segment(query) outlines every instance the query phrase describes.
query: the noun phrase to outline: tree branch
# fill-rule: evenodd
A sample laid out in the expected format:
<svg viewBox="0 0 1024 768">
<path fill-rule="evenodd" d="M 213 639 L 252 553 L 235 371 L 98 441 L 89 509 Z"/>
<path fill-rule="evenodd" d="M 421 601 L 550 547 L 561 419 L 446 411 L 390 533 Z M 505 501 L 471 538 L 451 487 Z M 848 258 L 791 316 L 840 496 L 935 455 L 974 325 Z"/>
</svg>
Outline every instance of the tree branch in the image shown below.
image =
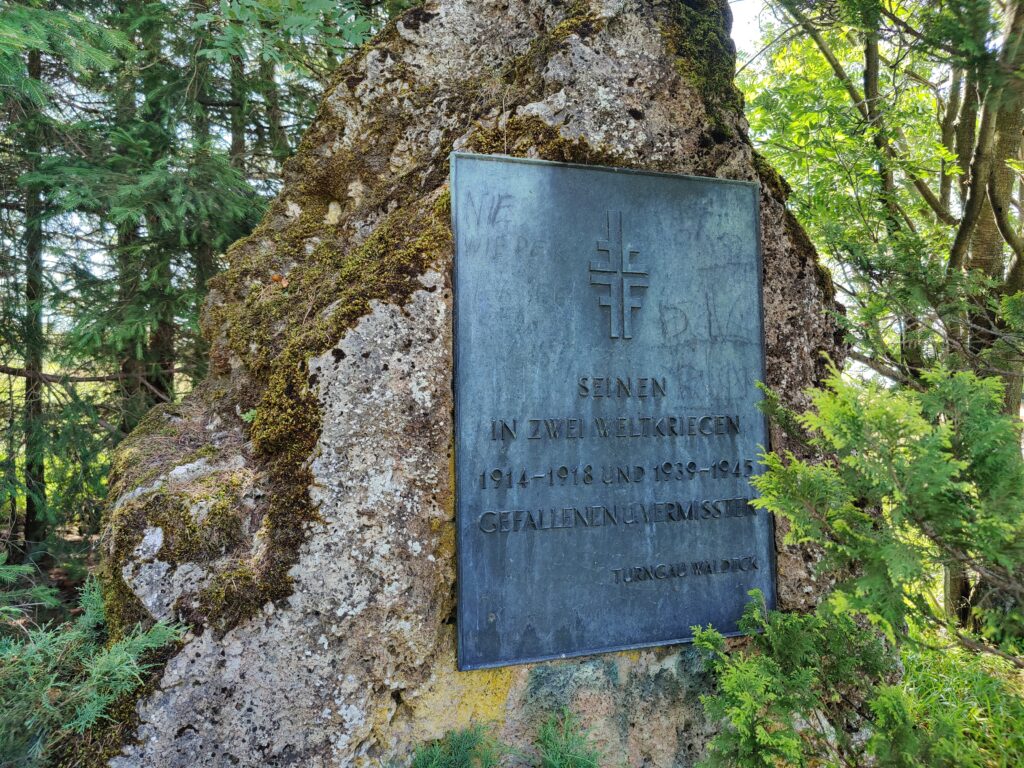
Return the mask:
<svg viewBox="0 0 1024 768">
<path fill-rule="evenodd" d="M 862 116 L 865 121 L 870 121 L 868 111 L 864 101 L 864 97 L 859 91 L 820 32 L 808 18 L 798 9 L 794 0 L 780 0 L 783 7 L 810 37 L 815 43 L 839 80 L 846 90 L 851 100 Z"/>
<path fill-rule="evenodd" d="M 955 151 L 955 125 L 961 102 L 961 92 L 963 81 L 963 71 L 956 66 L 953 70 L 949 97 L 941 118 L 941 141 L 946 150 L 952 155 Z M 947 173 L 946 160 L 944 159 L 941 165 L 939 204 L 947 211 L 950 203 L 952 186 L 952 176 Z"/>
<path fill-rule="evenodd" d="M 0 364 L 0 375 L 6 375 L 52 383 L 88 383 L 111 382 L 132 379 L 140 379 L 145 380 L 146 373 L 123 373 L 103 375 L 82 376 L 76 375 L 52 374 L 32 371 Z M 179 368 L 160 369 L 155 372 L 166 374 L 187 373 L 189 369 Z M 150 375 L 155 371 L 150 371 Z"/>
<path fill-rule="evenodd" d="M 900 383 L 920 389 L 920 385 L 915 384 L 913 378 L 905 373 L 882 362 L 861 353 L 852 348 L 847 353 L 848 357 L 866 366 L 877 373 L 889 379 L 895 383 Z"/>
<path fill-rule="evenodd" d="M 773 46 L 795 29 L 799 25 L 795 23 L 787 27 L 784 31 L 779 34 L 743 63 L 736 71 L 735 76 L 737 76 L 745 70 L 750 65 Z"/>
<path fill-rule="evenodd" d="M 899 156 L 888 137 L 882 132 L 881 115 L 877 111 L 878 94 L 877 90 L 879 53 L 877 33 L 870 35 L 865 47 L 865 84 L 875 83 L 873 96 L 861 94 L 820 32 L 814 25 L 796 6 L 794 0 L 779 0 L 795 21 L 812 39 L 845 89 L 855 107 L 866 122 L 878 131 L 875 141 L 877 147 L 890 161 L 899 162 Z M 927 184 L 912 171 L 902 168 L 915 189 L 941 222 L 954 226 L 958 221 Z M 887 195 L 892 196 L 892 168 L 885 168 L 883 172 L 883 182 Z"/>
<path fill-rule="evenodd" d="M 966 57 L 966 53 L 944 43 L 927 38 L 924 34 L 914 28 L 908 23 L 887 9 L 883 7 L 880 9 L 883 16 L 892 22 L 901 31 L 928 45 L 934 46 L 939 49 L 955 57 L 960 58 Z"/>
</svg>

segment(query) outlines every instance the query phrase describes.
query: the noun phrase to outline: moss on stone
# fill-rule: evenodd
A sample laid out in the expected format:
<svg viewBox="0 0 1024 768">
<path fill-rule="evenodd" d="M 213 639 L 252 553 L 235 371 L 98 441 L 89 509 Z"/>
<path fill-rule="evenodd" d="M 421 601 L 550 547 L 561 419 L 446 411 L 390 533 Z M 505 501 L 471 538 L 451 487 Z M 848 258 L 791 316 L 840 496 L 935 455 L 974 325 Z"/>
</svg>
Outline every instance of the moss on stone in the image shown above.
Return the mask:
<svg viewBox="0 0 1024 768">
<path fill-rule="evenodd" d="M 193 399 L 179 404 L 159 406 L 151 410 L 113 455 L 108 492 L 110 501 L 121 499 L 120 505 L 111 504 L 104 513 L 102 544 L 104 555 L 97 573 L 102 585 L 109 635 L 116 641 L 137 624 L 152 623 L 148 613 L 123 579 L 121 569 L 141 541 L 147 527 L 160 526 L 165 531 L 165 543 L 160 558 L 182 563 L 203 551 L 210 555 L 211 542 L 223 543 L 238 541 L 241 532 L 234 508 L 235 499 L 228 496 L 227 489 L 234 487 L 223 473 L 168 489 L 167 474 L 172 468 L 216 457 L 218 450 L 210 444 L 201 417 L 202 410 Z M 210 504 L 210 513 L 205 524 L 189 516 L 189 505 L 198 502 Z M 121 498 L 128 492 L 139 495 L 135 498 Z M 204 385 L 195 394 L 200 400 Z"/>
<path fill-rule="evenodd" d="M 118 447 L 112 458 L 109 479 L 110 498 L 115 498 L 125 491 L 144 486 L 160 472 L 166 462 L 161 448 L 173 446 L 179 432 L 177 424 L 180 419 L 180 410 L 170 403 L 154 407 Z"/>
<path fill-rule="evenodd" d="M 754 166 L 762 183 L 767 187 L 780 202 L 784 202 L 789 196 L 791 192 L 791 187 L 785 180 L 771 165 L 763 155 L 755 150 L 753 152 L 753 160 Z"/>
<path fill-rule="evenodd" d="M 569 139 L 562 136 L 557 127 L 549 125 L 536 116 L 511 116 L 502 124 L 491 127 L 480 127 L 469 138 L 467 148 L 474 152 L 489 154 L 502 154 L 535 157 L 546 160 L 586 164 L 609 165 L 622 163 L 615 153 L 593 145 L 580 138 Z"/>
<path fill-rule="evenodd" d="M 110 563 L 104 563 L 97 571 L 97 576 L 102 584 L 107 631 L 110 639 L 115 641 L 127 636 L 136 625 L 148 626 L 152 624 L 152 620 L 144 605 L 125 582 L 118 567 Z"/>
<path fill-rule="evenodd" d="M 308 381 L 307 360 L 328 350 L 367 312 L 373 300 L 403 303 L 420 285 L 418 278 L 434 262 L 452 250 L 449 201 L 446 190 L 386 215 L 364 242 L 347 250 L 324 230 L 323 218 L 337 190 L 327 187 L 322 177 L 312 176 L 296 202 L 301 211 L 294 226 L 275 238 L 274 255 L 279 259 L 294 259 L 296 266 L 287 272 L 288 285 L 273 281 L 249 291 L 240 303 L 225 308 L 230 347 L 260 384 L 253 402 L 241 406 L 256 409 L 250 432 L 254 452 L 267 469 L 271 499 L 259 533 L 264 545 L 258 555 L 218 574 L 201 596 L 201 614 L 222 632 L 259 609 L 266 602 L 286 597 L 292 587 L 287 572 L 296 559 L 308 525 L 318 519 L 307 492 L 312 480 L 308 465 L 321 429 L 321 413 Z M 226 290 L 255 273 L 247 251 L 239 247 L 239 258 L 220 279 Z M 258 242 L 266 234 L 258 229 L 249 240 Z"/>
<path fill-rule="evenodd" d="M 157 556 L 159 560 L 173 565 L 187 562 L 206 563 L 224 555 L 242 540 L 241 510 L 237 503 L 246 470 L 207 474 L 195 487 L 167 492 L 155 491 L 125 503 L 110 516 L 109 528 L 116 557 L 123 562 L 140 542 L 145 528 L 157 527 L 162 529 L 164 542 Z"/>
<path fill-rule="evenodd" d="M 701 94 L 710 115 L 714 115 L 718 107 L 742 111 L 742 94 L 734 84 L 735 66 L 735 47 L 730 36 L 731 16 L 727 0 L 681 0 L 672 4 L 674 20 L 663 28 L 663 36 L 670 53 L 676 57 L 676 70 Z"/>
<path fill-rule="evenodd" d="M 244 619 L 249 618 L 255 609 L 279 597 L 278 592 L 287 586 L 289 582 L 278 582 L 273 579 L 276 573 L 260 573 L 247 561 L 238 561 L 229 567 L 218 571 L 200 594 L 200 603 L 204 617 L 215 629 L 224 632 Z"/>
<path fill-rule="evenodd" d="M 170 482 L 162 475 L 160 487 L 125 502 L 107 513 L 104 532 L 106 555 L 98 573 L 103 586 L 108 628 L 112 639 L 120 639 L 136 625 L 151 623 L 150 616 L 122 576 L 121 565 L 129 561 L 148 528 L 161 528 L 164 540 L 156 558 L 173 566 L 186 563 L 210 565 L 216 574 L 217 563 L 244 544 L 243 519 L 247 512 L 239 500 L 254 484 L 254 473 L 247 469 L 214 470 L 193 482 L 166 487 Z"/>
<path fill-rule="evenodd" d="M 403 105 L 396 99 L 368 117 L 359 141 L 343 150 L 331 150 L 345 126 L 326 103 L 285 172 L 290 183 L 254 233 L 228 250 L 230 268 L 211 283 L 227 299 L 209 313 L 206 332 L 214 339 L 221 328 L 230 354 L 243 362 L 252 385 L 238 393 L 241 411 L 256 410 L 250 432 L 254 453 L 267 473 L 270 498 L 260 532 L 259 553 L 216 575 L 200 597 L 200 614 L 222 632 L 259 610 L 266 602 L 286 597 L 292 588 L 288 572 L 310 527 L 318 519 L 307 492 L 312 479 L 307 465 L 320 433 L 321 413 L 308 380 L 306 361 L 327 351 L 379 300 L 402 304 L 420 285 L 418 277 L 452 249 L 449 199 L 446 187 L 424 198 L 422 188 L 386 173 L 390 159 L 418 105 L 428 105 L 435 94 L 401 77 Z M 499 128 L 480 127 L 469 139 L 471 151 L 497 152 L 582 163 L 611 163 L 615 157 L 580 140 L 568 139 L 536 117 L 511 117 Z M 527 76 L 571 34 L 589 35 L 600 29 L 601 21 L 581 3 L 530 49 L 530 67 L 506 74 L 516 83 L 516 91 L 524 101 L 531 91 Z M 481 115 L 491 109 L 498 97 L 485 79 L 467 80 L 454 110 Z M 358 235 L 352 222 L 372 215 L 380 218 L 369 237 L 352 247 Z M 372 45 L 359 53 L 356 62 L 394 42 L 393 25 Z M 336 81 L 352 88 L 359 84 L 355 63 L 345 64 Z M 361 187 L 361 195 L 349 196 L 352 185 Z M 424 157 L 422 169 L 437 163 Z M 330 224 L 328 217 L 333 203 L 336 212 Z M 444 176 L 430 179 L 443 185 Z"/>
<path fill-rule="evenodd" d="M 503 71 L 502 78 L 508 84 L 520 89 L 538 85 L 537 81 L 546 64 L 557 51 L 561 49 L 566 40 L 574 34 L 583 39 L 596 34 L 604 28 L 604 20 L 594 13 L 586 1 L 575 2 L 567 8 L 565 18 L 547 33 L 534 39 L 525 53 L 513 59 Z"/>
</svg>

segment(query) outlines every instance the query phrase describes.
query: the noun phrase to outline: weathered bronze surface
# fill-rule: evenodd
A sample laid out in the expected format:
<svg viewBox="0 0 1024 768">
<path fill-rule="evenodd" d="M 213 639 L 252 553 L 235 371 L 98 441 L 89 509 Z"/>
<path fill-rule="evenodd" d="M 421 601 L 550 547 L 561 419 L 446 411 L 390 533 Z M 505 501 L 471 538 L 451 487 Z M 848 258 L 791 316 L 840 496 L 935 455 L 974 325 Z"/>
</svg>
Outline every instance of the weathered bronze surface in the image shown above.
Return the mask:
<svg viewBox="0 0 1024 768">
<path fill-rule="evenodd" d="M 688 641 L 694 625 L 710 625 L 733 635 L 750 589 L 759 588 L 774 605 L 774 551 L 771 518 L 747 503 L 755 495 L 749 482 L 767 439 L 756 382 L 764 378 L 757 184 L 455 153 L 451 165 L 453 227 L 455 231 L 455 369 L 459 667 L 467 669 Z"/>
</svg>

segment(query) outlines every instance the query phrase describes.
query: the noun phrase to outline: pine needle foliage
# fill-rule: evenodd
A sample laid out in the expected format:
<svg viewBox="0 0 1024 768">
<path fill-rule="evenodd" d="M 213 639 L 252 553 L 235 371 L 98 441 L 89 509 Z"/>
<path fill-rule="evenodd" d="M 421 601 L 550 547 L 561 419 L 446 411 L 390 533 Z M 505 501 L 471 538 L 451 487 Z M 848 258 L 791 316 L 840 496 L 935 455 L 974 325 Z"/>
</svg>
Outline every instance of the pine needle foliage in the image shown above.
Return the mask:
<svg viewBox="0 0 1024 768">
<path fill-rule="evenodd" d="M 411 768 L 496 768 L 504 749 L 482 725 L 476 725 L 469 728 L 449 732 L 444 738 L 433 742 L 417 750 L 412 761 Z"/>
<path fill-rule="evenodd" d="M 420 748 L 415 753 L 409 768 L 496 768 L 504 756 L 514 756 L 516 764 L 533 766 L 533 768 L 600 768 L 601 754 L 575 714 L 566 709 L 545 719 L 538 728 L 533 754 L 523 754 L 496 739 L 486 727 L 478 724 L 468 728 L 450 731 L 442 738 Z"/>
<path fill-rule="evenodd" d="M 565 710 L 560 715 L 552 716 L 540 726 L 535 744 L 539 757 L 538 768 L 599 768 L 601 755 L 592 742 L 587 732 L 583 730 L 578 719 L 572 712 Z"/>
<path fill-rule="evenodd" d="M 155 404 L 179 400 L 205 375 L 208 355 L 197 322 L 209 280 L 223 267 L 227 246 L 252 230 L 280 186 L 284 164 L 296 148 L 339 61 L 360 46 L 402 3 L 231 0 L 195 3 L 161 0 L 141 2 L 13 0 L 0 4 L 0 296 L 0 408 L 6 439 L 0 446 L 0 548 L 10 550 L 12 559 L 67 566 L 75 545 L 97 533 L 110 452 Z"/>
<path fill-rule="evenodd" d="M 79 13 L 63 10 L 55 11 L 41 1 L 6 3 L 0 14 L 0 94 L 13 94 L 30 102 L 38 107 L 46 104 L 51 92 L 46 83 L 31 77 L 26 73 L 23 56 L 25 51 L 36 50 L 60 58 L 76 73 L 110 69 L 116 62 L 116 52 L 125 50 L 128 45 L 126 38 Z"/>
<path fill-rule="evenodd" d="M 28 629 L 21 633 L 0 636 L 0 765 L 30 768 L 45 765 L 48 754 L 61 742 L 80 735 L 100 721 L 119 698 L 141 686 L 149 666 L 145 659 L 180 637 L 179 629 L 160 622 L 148 629 L 139 627 L 116 642 L 108 644 L 104 626 L 103 600 L 97 581 L 88 581 L 81 592 L 80 615 L 60 626 Z"/>
<path fill-rule="evenodd" d="M 59 603 L 55 591 L 32 582 L 31 578 L 35 573 L 35 567 L 31 565 L 7 563 L 8 553 L 0 551 L 0 637 L 7 631 L 14 630 L 37 609 L 43 607 L 56 607 Z"/>
</svg>

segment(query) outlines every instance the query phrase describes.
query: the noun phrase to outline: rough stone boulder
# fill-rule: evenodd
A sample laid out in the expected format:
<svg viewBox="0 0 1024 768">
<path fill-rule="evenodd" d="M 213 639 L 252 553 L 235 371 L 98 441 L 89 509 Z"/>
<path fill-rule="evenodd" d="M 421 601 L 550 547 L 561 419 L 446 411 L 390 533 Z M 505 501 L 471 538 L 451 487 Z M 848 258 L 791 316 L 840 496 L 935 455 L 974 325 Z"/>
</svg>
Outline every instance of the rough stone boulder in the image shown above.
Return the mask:
<svg viewBox="0 0 1024 768">
<path fill-rule="evenodd" d="M 296 157 L 287 164 L 284 187 L 256 232 L 229 249 L 227 270 L 214 280 L 203 323 L 211 348 L 210 376 L 182 405 L 156 409 L 118 451 L 104 531 L 102 572 L 113 631 L 162 617 L 180 620 L 191 629 L 140 701 L 115 766 L 351 766 L 400 762 L 416 744 L 473 721 L 495 722 L 502 737 L 525 749 L 539 720 L 566 705 L 577 710 L 613 765 L 688 766 L 700 755 L 710 731 L 697 698 L 709 683 L 693 650 L 680 647 L 468 673 L 455 672 L 452 475 L 451 307 L 448 155 L 453 149 L 760 181 L 768 383 L 794 404 L 823 374 L 822 352 L 839 358 L 832 289 L 808 241 L 783 205 L 784 184 L 751 150 L 734 76 L 727 0 L 543 0 L 431 0 L 398 19 L 341 67 Z M 819 591 L 808 571 L 809 553 L 779 547 L 779 596 L 784 608 L 806 607 Z"/>
</svg>

